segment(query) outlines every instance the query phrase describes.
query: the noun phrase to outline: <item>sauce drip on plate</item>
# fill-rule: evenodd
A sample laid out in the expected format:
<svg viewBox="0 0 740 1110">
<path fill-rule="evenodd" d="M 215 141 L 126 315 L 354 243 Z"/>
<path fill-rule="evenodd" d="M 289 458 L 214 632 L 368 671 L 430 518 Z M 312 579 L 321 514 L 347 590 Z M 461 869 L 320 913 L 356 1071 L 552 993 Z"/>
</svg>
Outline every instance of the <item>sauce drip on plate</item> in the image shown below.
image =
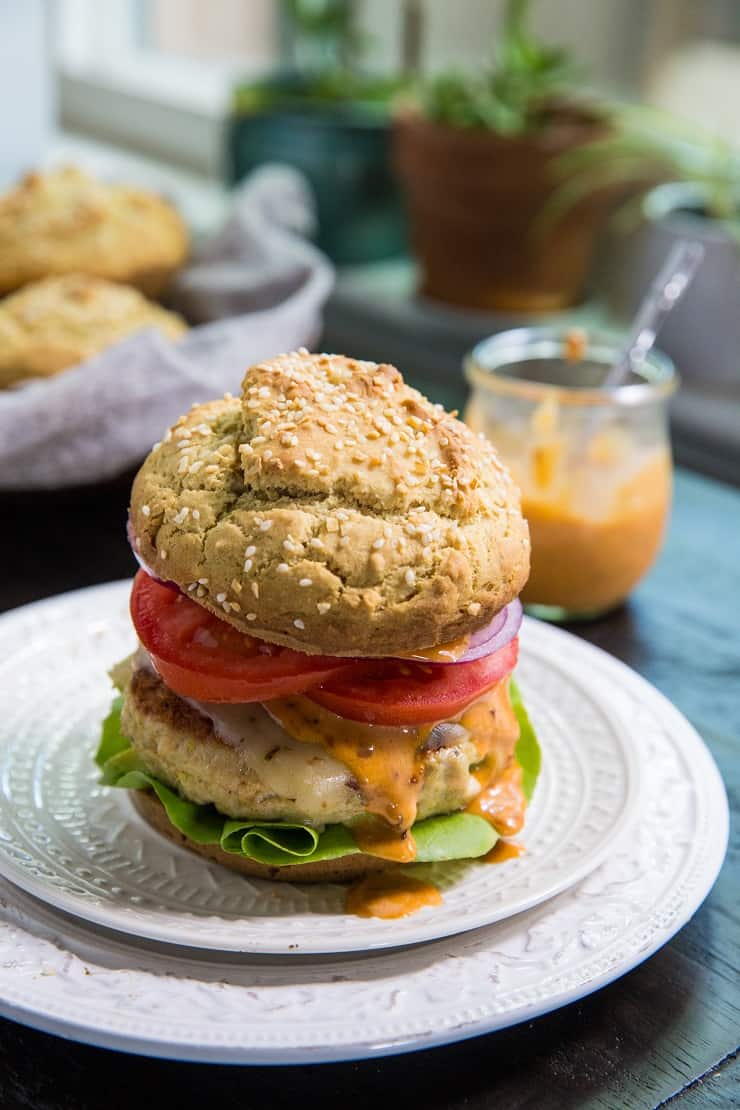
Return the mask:
<svg viewBox="0 0 740 1110">
<path fill-rule="evenodd" d="M 382 872 L 367 877 L 353 884 L 348 891 L 346 901 L 346 912 L 357 916 L 393 919 L 409 915 L 427 906 L 434 906 L 442 904 L 442 896 L 438 888 L 431 883 L 396 872 Z"/>
<path fill-rule="evenodd" d="M 490 864 L 498 864 L 519 857 L 526 852 L 524 846 L 516 842 L 500 839 L 494 846 L 482 859 L 482 862 Z"/>
</svg>

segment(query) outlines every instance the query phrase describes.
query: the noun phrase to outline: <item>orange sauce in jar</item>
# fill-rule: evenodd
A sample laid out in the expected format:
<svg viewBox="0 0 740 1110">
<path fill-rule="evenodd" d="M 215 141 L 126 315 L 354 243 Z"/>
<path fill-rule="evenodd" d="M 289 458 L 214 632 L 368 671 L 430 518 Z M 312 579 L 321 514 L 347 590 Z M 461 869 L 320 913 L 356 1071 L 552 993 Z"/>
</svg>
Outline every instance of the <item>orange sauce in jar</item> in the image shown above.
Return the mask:
<svg viewBox="0 0 740 1110">
<path fill-rule="evenodd" d="M 417 878 L 397 872 L 389 871 L 371 875 L 353 884 L 348 890 L 346 900 L 346 912 L 357 916 L 393 919 L 409 915 L 427 906 L 441 905 L 443 899 L 439 889 L 433 884 Z"/>
<path fill-rule="evenodd" d="M 579 500 L 577 482 L 566 484 L 555 496 L 539 495 L 531 487 L 523 489 L 522 510 L 529 523 L 532 548 L 530 577 L 521 595 L 524 602 L 562 607 L 575 613 L 607 610 L 622 601 L 651 566 L 659 550 L 667 522 L 671 496 L 671 465 L 668 451 L 660 449 L 610 490 L 605 486 L 602 498 L 595 489 L 589 506 L 585 496 Z"/>
</svg>

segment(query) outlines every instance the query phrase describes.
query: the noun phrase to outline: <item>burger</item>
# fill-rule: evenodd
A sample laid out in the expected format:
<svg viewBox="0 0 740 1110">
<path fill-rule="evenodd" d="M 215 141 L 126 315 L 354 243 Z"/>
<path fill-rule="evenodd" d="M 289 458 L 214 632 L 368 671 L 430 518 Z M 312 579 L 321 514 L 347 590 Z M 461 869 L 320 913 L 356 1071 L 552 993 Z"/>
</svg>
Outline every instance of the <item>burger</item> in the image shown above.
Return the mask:
<svg viewBox="0 0 740 1110">
<path fill-rule="evenodd" d="M 395 367 L 299 350 L 250 367 L 240 394 L 195 406 L 155 445 L 133 482 L 128 533 L 141 567 L 132 584 L 131 615 L 140 646 L 111 672 L 121 694 L 105 724 L 97 759 L 105 784 L 129 789 L 142 816 L 167 837 L 227 867 L 261 878 L 297 881 L 347 880 L 413 863 L 486 857 L 500 837 L 519 831 L 539 763 L 539 749 L 511 678 L 517 659 L 521 591 L 529 570 L 529 539 L 517 491 L 491 445 L 405 383 Z"/>
</svg>

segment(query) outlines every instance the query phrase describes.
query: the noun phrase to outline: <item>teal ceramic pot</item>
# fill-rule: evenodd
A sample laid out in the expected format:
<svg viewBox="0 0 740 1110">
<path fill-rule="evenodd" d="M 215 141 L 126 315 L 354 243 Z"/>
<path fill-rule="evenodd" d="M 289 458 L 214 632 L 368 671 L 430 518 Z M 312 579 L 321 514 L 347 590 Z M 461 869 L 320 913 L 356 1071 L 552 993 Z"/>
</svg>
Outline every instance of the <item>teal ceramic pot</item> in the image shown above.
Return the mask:
<svg viewBox="0 0 740 1110">
<path fill-rule="evenodd" d="M 313 189 L 317 206 L 318 227 L 316 243 L 336 264 L 358 264 L 400 255 L 405 249 L 405 225 L 398 192 L 389 159 L 389 129 L 387 123 L 358 110 L 343 109 L 275 109 L 232 118 L 230 125 L 228 147 L 230 182 L 235 183 L 267 161 L 288 164 L 303 172 Z"/>
</svg>

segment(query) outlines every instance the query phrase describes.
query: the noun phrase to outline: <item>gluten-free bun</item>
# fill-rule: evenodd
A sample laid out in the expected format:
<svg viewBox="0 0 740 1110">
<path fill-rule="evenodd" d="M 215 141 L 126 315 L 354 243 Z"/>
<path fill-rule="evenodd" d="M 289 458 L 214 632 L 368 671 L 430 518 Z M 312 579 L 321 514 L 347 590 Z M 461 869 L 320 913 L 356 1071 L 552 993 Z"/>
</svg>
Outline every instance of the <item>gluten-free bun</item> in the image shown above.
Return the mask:
<svg viewBox="0 0 740 1110">
<path fill-rule="evenodd" d="M 131 522 L 140 554 L 158 577 L 176 582 L 186 594 L 234 626 L 257 637 L 310 653 L 376 656 L 394 655 L 444 643 L 482 627 L 523 588 L 529 569 L 529 540 L 517 490 L 492 446 L 455 418 L 406 385 L 395 367 L 300 350 L 259 364 L 246 371 L 240 399 L 229 397 L 190 409 L 150 454 L 137 475 L 132 492 Z"/>
<path fill-rule="evenodd" d="M 29 174 L 13 189 L 0 198 L 0 292 L 9 292 L 37 279 L 77 271 L 133 285 L 150 296 L 157 296 L 184 261 L 188 250 L 188 235 L 179 214 L 165 199 L 149 191 L 97 180 L 79 168 L 69 166 Z"/>
<path fill-rule="evenodd" d="M 30 378 L 52 376 L 87 359 L 127 336 L 152 326 L 169 339 L 176 340 L 188 329 L 183 319 L 144 297 L 137 289 L 83 274 L 68 274 L 31 283 L 0 302 L 0 388 Z"/>
<path fill-rule="evenodd" d="M 370 873 L 386 869 L 390 865 L 384 860 L 362 853 L 344 856 L 335 859 L 285 866 L 270 866 L 237 854 L 226 852 L 217 845 L 206 845 L 197 843 L 186 836 L 172 825 L 163 806 L 152 791 L 131 790 L 131 796 L 134 804 L 142 817 L 160 833 L 175 843 L 211 861 L 216 862 L 230 869 L 252 877 L 279 881 L 300 882 L 325 882 L 346 881 L 362 877 Z"/>
</svg>

